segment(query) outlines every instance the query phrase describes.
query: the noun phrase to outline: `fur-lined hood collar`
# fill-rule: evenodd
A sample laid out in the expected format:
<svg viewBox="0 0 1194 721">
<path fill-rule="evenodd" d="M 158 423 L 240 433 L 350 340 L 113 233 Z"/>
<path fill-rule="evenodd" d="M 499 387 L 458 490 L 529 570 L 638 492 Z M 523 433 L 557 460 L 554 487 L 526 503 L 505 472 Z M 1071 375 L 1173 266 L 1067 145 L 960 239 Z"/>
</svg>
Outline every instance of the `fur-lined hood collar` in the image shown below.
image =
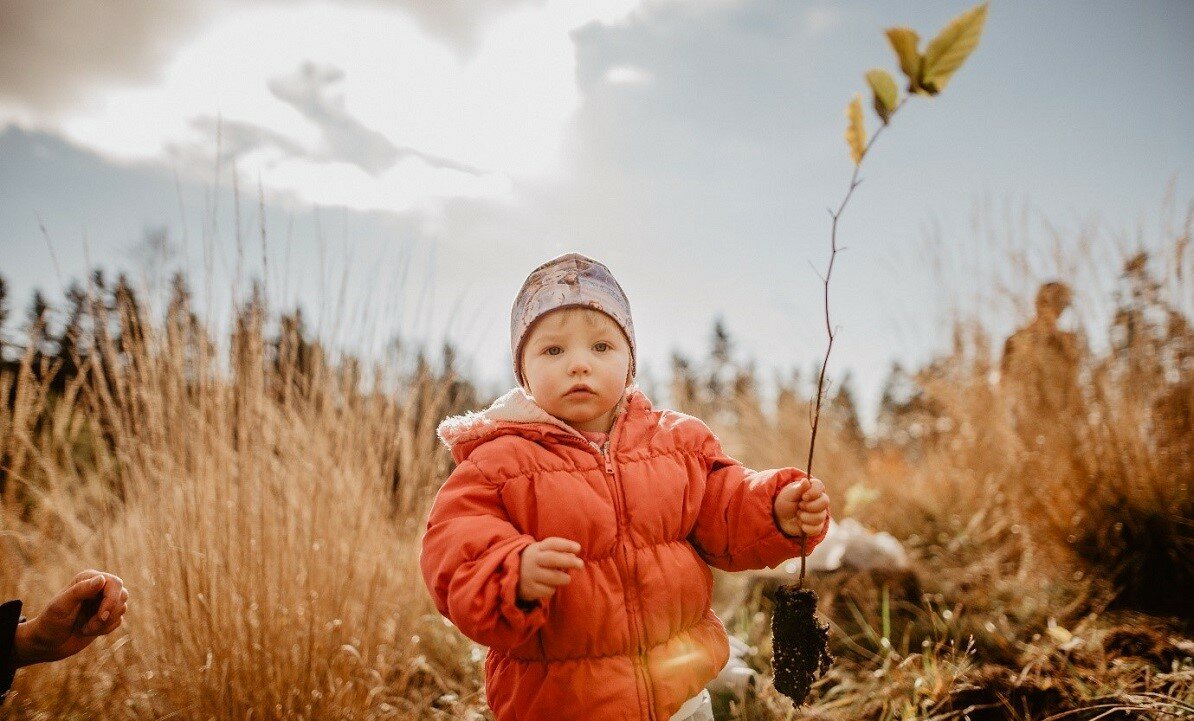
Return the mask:
<svg viewBox="0 0 1194 721">
<path fill-rule="evenodd" d="M 457 463 L 464 461 L 477 445 L 493 436 L 509 433 L 528 435 L 560 434 L 571 435 L 587 442 L 586 438 L 572 426 L 546 412 L 521 386 L 517 386 L 498 398 L 486 409 L 445 418 L 437 427 L 437 437 L 451 450 Z M 636 384 L 632 383 L 626 390 L 615 412 L 615 419 L 627 409 L 633 400 L 641 399 L 650 408 L 650 403 Z M 545 425 L 551 428 L 541 428 Z"/>
</svg>

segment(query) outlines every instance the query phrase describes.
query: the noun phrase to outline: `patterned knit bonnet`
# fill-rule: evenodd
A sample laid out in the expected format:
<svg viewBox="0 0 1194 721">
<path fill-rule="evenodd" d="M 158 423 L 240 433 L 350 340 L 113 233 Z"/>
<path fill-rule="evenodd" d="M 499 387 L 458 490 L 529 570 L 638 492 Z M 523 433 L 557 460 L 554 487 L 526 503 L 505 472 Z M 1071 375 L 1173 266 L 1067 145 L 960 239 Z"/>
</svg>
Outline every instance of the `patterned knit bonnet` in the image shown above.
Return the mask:
<svg viewBox="0 0 1194 721">
<path fill-rule="evenodd" d="M 636 371 L 635 337 L 628 299 L 608 268 L 600 262 L 579 253 L 572 252 L 562 255 L 539 266 L 529 274 L 516 297 L 511 314 L 511 345 L 515 378 L 522 387 L 528 387 L 521 368 L 521 353 L 530 329 L 536 320 L 551 311 L 567 307 L 581 307 L 594 309 L 605 314 L 615 321 L 626 336 L 630 350 L 629 376 L 633 378 Z"/>
</svg>

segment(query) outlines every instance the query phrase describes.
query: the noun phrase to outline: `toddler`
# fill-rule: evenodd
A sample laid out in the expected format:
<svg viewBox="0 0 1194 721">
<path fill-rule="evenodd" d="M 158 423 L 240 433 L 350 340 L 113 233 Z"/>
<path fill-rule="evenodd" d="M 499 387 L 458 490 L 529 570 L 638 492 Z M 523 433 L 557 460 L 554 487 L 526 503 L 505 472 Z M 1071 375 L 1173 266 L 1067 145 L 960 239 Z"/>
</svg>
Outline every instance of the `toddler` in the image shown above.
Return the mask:
<svg viewBox="0 0 1194 721">
<path fill-rule="evenodd" d="M 699 418 L 654 406 L 635 384 L 635 337 L 627 298 L 605 265 L 581 254 L 569 252 L 534 269 L 516 297 L 511 316 L 511 346 L 516 386 L 484 410 L 445 419 L 436 430 L 458 464 L 435 498 L 422 543 L 421 570 L 439 611 L 472 640 L 490 647 L 484 664 L 487 700 L 497 721 L 596 719 L 603 721 L 713 721 L 706 685 L 727 664 L 728 634 L 711 608 L 712 566 L 729 571 L 772 567 L 801 553 L 801 530 L 807 535 L 806 554 L 824 538 L 829 522 L 829 499 L 821 482 L 793 467 L 754 472 L 723 452 L 718 439 Z"/>
</svg>

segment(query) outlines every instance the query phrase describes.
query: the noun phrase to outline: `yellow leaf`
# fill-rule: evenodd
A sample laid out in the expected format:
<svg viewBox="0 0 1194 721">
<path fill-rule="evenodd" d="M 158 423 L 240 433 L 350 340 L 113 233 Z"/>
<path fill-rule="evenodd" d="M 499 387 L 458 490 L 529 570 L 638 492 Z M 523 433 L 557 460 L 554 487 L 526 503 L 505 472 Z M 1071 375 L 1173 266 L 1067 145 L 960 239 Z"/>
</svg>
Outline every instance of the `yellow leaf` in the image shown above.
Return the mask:
<svg viewBox="0 0 1194 721">
<path fill-rule="evenodd" d="M 860 94 L 856 93 L 852 101 L 847 107 L 846 114 L 849 121 L 845 134 L 845 138 L 850 148 L 852 158 L 856 165 L 860 164 L 866 148 L 866 131 L 863 119 L 863 114 Z"/>
<path fill-rule="evenodd" d="M 867 486 L 861 482 L 857 482 L 850 486 L 845 493 L 846 499 L 844 507 L 844 512 L 848 515 L 856 513 L 859 509 L 877 499 L 880 495 L 880 491 L 876 488 Z"/>
<path fill-rule="evenodd" d="M 894 110 L 898 102 L 898 90 L 894 80 L 888 72 L 882 69 L 877 68 L 866 72 L 866 78 L 873 92 L 873 106 L 885 125 L 889 122 L 890 115 Z"/>
<path fill-rule="evenodd" d="M 908 91 L 924 94 L 921 88 L 921 73 L 922 59 L 918 51 L 919 37 L 914 29 L 903 26 L 888 28 L 885 32 L 899 62 L 901 70 L 909 80 Z"/>
<path fill-rule="evenodd" d="M 1049 636 L 1055 641 L 1059 643 L 1065 643 L 1071 640 L 1073 636 L 1069 630 L 1059 625 L 1056 625 L 1053 619 L 1049 619 L 1049 623 L 1046 630 Z"/>
<path fill-rule="evenodd" d="M 944 89 L 951 76 L 963 63 L 979 42 L 987 14 L 988 3 L 984 2 L 954 18 L 928 45 L 924 54 L 921 77 L 921 83 L 929 93 L 935 95 Z"/>
</svg>

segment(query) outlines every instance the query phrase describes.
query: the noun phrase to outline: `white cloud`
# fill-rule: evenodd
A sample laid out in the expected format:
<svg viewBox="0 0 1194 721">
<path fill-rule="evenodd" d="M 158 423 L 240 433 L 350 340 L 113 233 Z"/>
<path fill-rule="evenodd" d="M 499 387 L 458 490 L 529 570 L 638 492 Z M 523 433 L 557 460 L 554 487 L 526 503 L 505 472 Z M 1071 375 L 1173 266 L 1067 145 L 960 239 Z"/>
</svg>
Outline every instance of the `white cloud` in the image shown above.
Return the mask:
<svg viewBox="0 0 1194 721">
<path fill-rule="evenodd" d="M 508 202 L 513 200 L 512 190 L 508 176 L 498 173 L 476 176 L 458 171 L 436 167 L 417 157 L 410 157 L 399 162 L 393 167 L 378 176 L 371 175 L 355 165 L 347 162 L 316 163 L 305 159 L 285 159 L 261 171 L 262 182 L 267 187 L 291 193 L 309 202 L 314 188 L 320 204 L 343 206 L 357 210 L 383 209 L 401 213 L 416 208 L 433 208 L 444 198 L 489 198 Z"/>
<path fill-rule="evenodd" d="M 493 19 L 479 35 L 474 51 L 465 56 L 424 30 L 410 14 L 376 6 L 305 5 L 300 7 L 254 6 L 219 18 L 208 30 L 175 53 L 156 85 L 107 89 L 99 102 L 62 119 L 60 129 L 69 139 L 117 160 L 206 159 L 196 170 L 210 174 L 215 154 L 212 119 L 219 117 L 238 133 L 238 169 L 247 177 L 261 177 L 268 190 L 290 191 L 305 201 L 361 208 L 409 209 L 447 197 L 484 197 L 509 201 L 513 179 L 550 176 L 561 166 L 562 140 L 567 121 L 578 105 L 575 47 L 569 32 L 589 22 L 617 22 L 635 9 L 639 0 L 616 0 L 606 3 L 558 0 L 539 5 L 515 7 Z M 276 92 L 307 67 L 320 73 L 309 97 Z M 355 153 L 345 144 L 363 140 L 370 146 Z"/>
<path fill-rule="evenodd" d="M 618 65 L 608 69 L 604 77 L 605 82 L 612 84 L 643 85 L 651 83 L 652 75 L 643 69 L 635 66 L 627 65 Z"/>
</svg>

